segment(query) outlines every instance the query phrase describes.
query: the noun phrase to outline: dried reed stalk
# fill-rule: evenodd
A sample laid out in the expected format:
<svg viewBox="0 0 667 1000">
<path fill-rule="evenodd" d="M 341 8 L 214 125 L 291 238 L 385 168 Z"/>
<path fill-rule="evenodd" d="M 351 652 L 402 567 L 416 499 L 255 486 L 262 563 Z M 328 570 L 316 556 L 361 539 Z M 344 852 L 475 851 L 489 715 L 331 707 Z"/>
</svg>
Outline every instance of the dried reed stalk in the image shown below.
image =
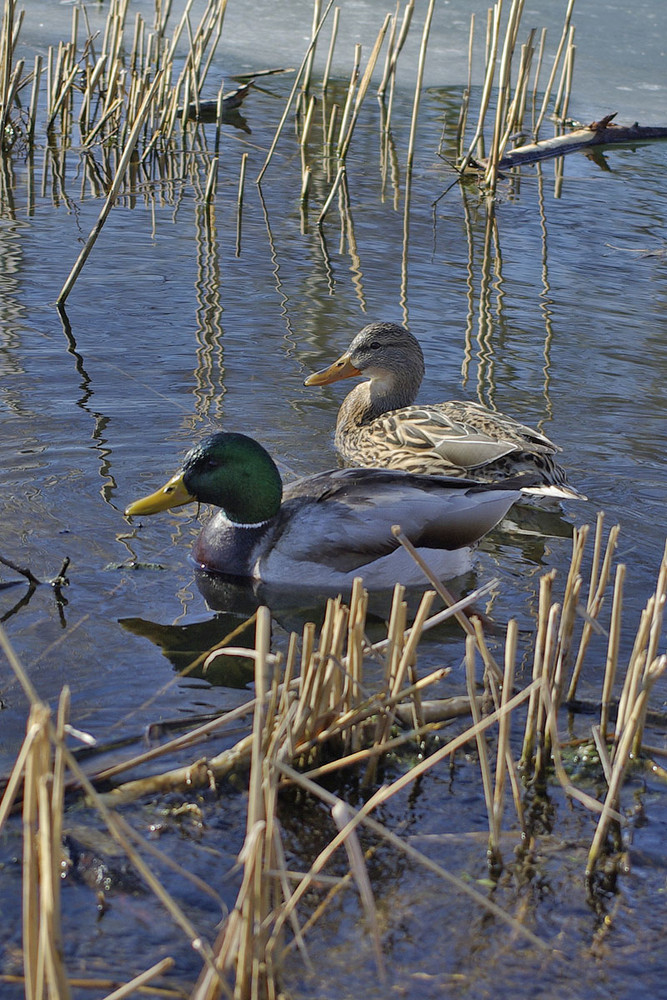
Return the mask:
<svg viewBox="0 0 667 1000">
<path fill-rule="evenodd" d="M 459 111 L 456 134 L 456 148 L 459 161 L 463 156 L 463 146 L 465 133 L 467 125 L 468 112 L 472 87 L 472 75 L 474 46 L 475 14 L 473 13 L 470 20 L 470 25 L 468 45 L 468 72 L 466 86 L 463 93 L 461 105 Z"/>
<path fill-rule="evenodd" d="M 427 10 L 423 28 L 419 54 L 417 74 L 414 97 L 406 162 L 406 188 L 411 178 L 415 148 L 418 116 L 428 42 L 435 4 L 435 0 L 430 0 Z M 409 211 L 409 197 L 406 189 L 406 219 Z"/>
<path fill-rule="evenodd" d="M 396 13 L 393 20 L 392 33 L 386 59 L 383 77 L 378 89 L 378 97 L 383 98 L 386 91 L 387 85 L 391 83 L 392 93 L 395 81 L 397 62 L 405 43 L 414 12 L 415 0 L 408 0 L 405 7 L 399 36 L 394 42 L 395 28 L 398 18 L 398 13 L 400 6 L 400 1 L 396 6 Z"/>
<path fill-rule="evenodd" d="M 304 56 L 296 77 L 282 116 L 277 128 L 270 148 L 264 163 L 255 182 L 259 185 L 272 159 L 285 123 L 289 114 L 290 108 L 308 61 L 310 55 L 316 44 L 319 34 L 323 27 L 334 1 L 330 0 L 316 29 L 313 33 L 309 46 Z"/>
<path fill-rule="evenodd" d="M 599 567 L 604 519 L 604 515 L 599 513 L 596 525 L 595 545 L 589 590 L 589 596 L 586 609 L 584 626 L 567 694 L 567 700 L 573 700 L 576 694 L 576 689 L 583 665 L 586 652 L 592 634 L 597 625 L 597 619 L 602 608 L 611 573 L 613 556 L 616 550 L 620 526 L 616 525 L 610 529 L 603 561 L 601 567 Z"/>
<path fill-rule="evenodd" d="M 346 102 L 341 119 L 337 149 L 338 167 L 337 173 L 330 191 L 321 210 L 317 223 L 320 227 L 345 176 L 345 160 L 358 119 L 383 42 L 391 20 L 391 15 L 387 14 L 377 37 L 357 91 L 356 86 L 360 70 L 361 46 L 355 46 L 355 60 L 350 80 Z"/>
<path fill-rule="evenodd" d="M 540 129 L 545 116 L 563 50 L 569 35 L 571 21 L 575 0 L 569 0 L 565 15 L 563 27 L 561 35 L 548 81 L 546 86 L 540 111 L 534 127 L 533 136 L 533 140 L 537 141 Z"/>
<path fill-rule="evenodd" d="M 650 692 L 654 684 L 667 669 L 667 655 L 662 655 L 646 665 L 639 685 L 634 694 L 634 699 L 631 710 L 625 715 L 614 755 L 608 789 L 603 808 L 588 855 L 586 875 L 589 883 L 602 852 L 610 824 L 618 810 L 620 791 L 632 753 L 632 746 L 640 732 L 642 721 L 645 716 Z M 632 684 L 631 672 L 629 668 L 628 675 Z"/>
<path fill-rule="evenodd" d="M 312 38 L 315 44 L 313 44 L 309 51 L 308 59 L 305 65 L 302 78 L 302 97 L 306 100 L 309 93 L 314 60 L 321 7 L 321 0 L 314 0 L 313 6 L 312 29 Z"/>
<path fill-rule="evenodd" d="M 153 100 L 160 84 L 161 74 L 158 74 L 155 79 L 143 102 L 124 149 L 104 206 L 77 260 L 63 286 L 56 300 L 58 306 L 63 307 L 90 253 L 117 198 L 142 129 L 150 111 Z"/>
<path fill-rule="evenodd" d="M 11 105 L 9 101 L 11 81 L 13 71 L 14 29 L 14 21 L 16 9 L 15 0 L 4 0 L 4 5 L 2 21 L 0 25 L 0 147 L 5 145 L 5 132 L 9 118 Z"/>
<path fill-rule="evenodd" d="M 467 636 L 465 661 L 466 669 L 466 679 L 474 726 L 484 796 L 486 805 L 489 828 L 489 856 L 494 867 L 502 864 L 499 845 L 500 839 L 500 830 L 497 820 L 497 814 L 494 808 L 494 791 L 486 740 L 486 734 L 480 725 L 482 717 L 477 700 L 476 688 L 475 663 L 476 642 L 472 636 Z"/>
<path fill-rule="evenodd" d="M 487 48 L 485 64 L 485 75 L 480 106 L 477 123 L 473 137 L 469 145 L 468 150 L 458 168 L 460 173 L 463 173 L 471 161 L 483 139 L 484 123 L 490 100 L 495 72 L 500 23 L 501 4 L 496 3 L 493 10 L 489 10 L 489 22 L 487 22 Z"/>
<path fill-rule="evenodd" d="M 501 155 L 501 136 L 506 130 L 506 109 L 511 81 L 511 73 L 512 61 L 517 39 L 517 34 L 525 0 L 513 0 L 510 10 L 508 21 L 505 31 L 501 56 L 497 89 L 497 97 L 493 133 L 484 181 L 485 185 L 492 190 L 496 187 L 496 165 Z M 520 75 L 516 88 L 520 90 L 525 83 Z"/>
<path fill-rule="evenodd" d="M 331 38 L 321 84 L 323 115 L 323 122 L 326 122 L 326 103 L 324 99 L 328 85 L 332 65 L 340 18 L 340 8 L 335 6 L 332 27 Z"/>
<path fill-rule="evenodd" d="M 248 153 L 244 152 L 242 155 L 239 176 L 237 200 L 237 222 L 236 245 L 236 256 L 240 258 L 241 252 L 242 215 L 244 192 L 244 188 L 246 172 Z"/>
<path fill-rule="evenodd" d="M 623 587 L 626 570 L 625 565 L 619 564 L 616 570 L 609 636 L 601 703 L 600 731 L 602 742 L 606 742 L 609 724 L 609 716 L 618 661 L 621 629 L 623 596 Z"/>
</svg>

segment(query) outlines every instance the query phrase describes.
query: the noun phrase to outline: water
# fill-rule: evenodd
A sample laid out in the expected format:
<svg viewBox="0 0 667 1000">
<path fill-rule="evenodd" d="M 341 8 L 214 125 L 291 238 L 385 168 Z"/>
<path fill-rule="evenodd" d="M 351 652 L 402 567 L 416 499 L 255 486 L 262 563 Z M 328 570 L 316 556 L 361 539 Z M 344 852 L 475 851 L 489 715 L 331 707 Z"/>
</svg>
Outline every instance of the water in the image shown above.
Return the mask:
<svg viewBox="0 0 667 1000">
<path fill-rule="evenodd" d="M 402 60 L 392 122 L 401 186 L 397 208 L 390 179 L 384 191 L 379 166 L 379 111 L 372 96 L 365 104 L 347 163 L 355 246 L 342 245 L 336 206 L 326 219 L 324 248 L 313 224 L 329 185 L 317 169 L 308 232 L 301 232 L 298 151 L 288 127 L 258 195 L 255 184 L 293 78 L 274 76 L 253 91 L 243 109 L 252 133 L 224 128 L 222 170 L 212 230 L 191 185 L 148 190 L 145 201 L 115 206 L 67 304 L 68 330 L 52 305 L 99 212 L 74 149 L 67 157 L 63 192 L 39 153 L 33 166 L 12 156 L 13 187 L 0 219 L 0 492 L 1 554 L 48 580 L 71 558 L 62 598 L 46 585 L 29 594 L 24 583 L 0 590 L 0 612 L 8 637 L 41 696 L 53 703 L 65 683 L 73 689 L 72 722 L 102 740 L 139 740 L 148 723 L 216 711 L 240 701 L 249 677 L 241 660 L 213 680 L 177 676 L 184 657 L 206 648 L 245 617 L 247 594 L 224 594 L 222 615 L 214 616 L 195 584 L 187 552 L 199 527 L 189 512 L 155 517 L 138 529 L 121 515 L 128 502 L 162 484 L 189 445 L 215 425 L 247 432 L 266 443 L 288 477 L 335 466 L 331 432 L 345 387 L 304 389 L 303 377 L 338 356 L 356 330 L 373 318 L 407 320 L 424 347 L 428 372 L 419 399 L 479 398 L 542 429 L 563 447 L 562 464 L 590 502 L 516 514 L 523 529 L 536 516 L 537 534 L 520 536 L 508 526 L 485 542 L 467 588 L 497 575 L 500 585 L 484 609 L 500 625 L 515 614 L 523 627 L 523 669 L 527 669 L 540 573 L 568 569 L 571 525 L 592 522 L 600 509 L 622 525 L 621 556 L 628 564 L 622 659 L 628 655 L 640 611 L 653 588 L 664 543 L 666 404 L 665 143 L 605 153 L 606 168 L 580 154 L 567 158 L 558 198 L 552 163 L 501 184 L 496 209 L 497 233 L 488 273 L 482 255 L 487 210 L 474 189 L 452 191 L 431 208 L 453 177 L 445 159 L 437 156 L 443 121 L 455 122 L 465 76 L 469 12 L 485 4 L 438 4 L 430 42 L 414 172 L 406 286 L 402 292 L 403 179 L 420 24 L 414 26 Z M 578 49 L 570 113 L 584 123 L 618 109 L 620 122 L 665 125 L 664 4 L 646 2 L 629 11 L 615 3 L 585 3 L 575 10 Z M 378 905 L 395 914 L 386 928 L 407 995 L 439 995 L 452 985 L 439 968 L 430 994 L 419 977 L 420 931 L 429 923 L 429 947 L 441 954 L 439 930 L 460 912 L 408 865 L 396 880 L 394 856 L 374 872 Z M 305 2 L 255 4 L 264 30 L 249 33 L 245 7 L 230 2 L 212 92 L 223 75 L 258 67 L 298 65 L 312 12 Z M 657 871 L 663 864 L 650 839 L 666 820 L 659 782 L 646 791 L 650 823 L 639 835 L 640 865 L 624 885 L 616 947 L 626 924 L 660 928 Z M 476 779 L 460 804 L 443 777 L 388 817 L 398 825 L 409 815 L 415 835 L 449 828 L 460 807 L 464 830 L 483 830 L 484 814 Z M 337 52 L 338 95 L 343 94 L 356 40 L 369 48 L 385 13 L 382 3 L 344 3 Z M 350 965 L 338 996 L 375 979 L 370 953 L 356 950 L 359 928 L 348 912 L 339 949 L 314 948 L 334 976 Z M 5 774 L 12 764 L 25 727 L 25 698 L 5 663 L 0 668 L 0 763 Z M 27 55 L 69 32 L 70 7 L 31 0 L 22 33 Z M 462 642 L 454 629 L 424 642 L 420 670 L 443 664 L 455 668 L 445 694 L 462 690 Z M 100 925 L 105 953 L 123 956 L 123 926 L 144 926 L 151 903 L 120 901 Z M 592 914 L 577 896 L 566 941 L 583 940 L 574 967 L 578 976 L 597 929 Z M 563 4 L 535 5 L 523 23 L 548 26 L 552 46 L 560 31 Z M 571 868 L 548 861 L 554 900 L 584 871 L 581 851 Z M 276 641 L 305 615 L 289 594 L 276 602 Z M 477 841 L 452 857 L 456 867 L 484 876 L 484 850 Z M 237 185 L 241 153 L 249 153 L 240 256 L 237 250 Z M 599 652 L 582 681 L 582 697 L 598 698 L 603 657 Z M 558 906 L 535 907 L 546 939 L 557 933 Z M 469 971 L 464 941 L 453 935 L 450 969 Z M 228 824 L 229 860 L 240 844 L 240 803 Z M 68 896 L 75 916 L 93 905 L 88 888 Z M 176 948 L 167 924 L 151 941 L 151 949 Z M 617 996 L 629 996 L 635 980 L 619 967 Z M 654 964 L 645 988 L 658 997 L 663 971 Z M 222 821 L 210 800 L 204 811 L 214 834 Z M 526 995 L 502 962 L 508 994 Z M 88 8 L 92 28 L 104 25 L 105 8 Z M 164 840 L 178 857 L 180 836 L 170 827 Z M 214 908 L 198 913 L 205 927 L 215 924 Z M 0 581 L 18 581 L 16 572 L 0 566 Z M 586 975 L 586 995 L 598 996 L 592 973 Z M 588 817 L 572 836 L 591 837 Z M 3 861 L 18 849 L 11 837 L 3 848 Z M 664 686 L 653 695 L 658 710 L 664 703 Z M 397 906 L 415 897 L 413 914 Z"/>
</svg>

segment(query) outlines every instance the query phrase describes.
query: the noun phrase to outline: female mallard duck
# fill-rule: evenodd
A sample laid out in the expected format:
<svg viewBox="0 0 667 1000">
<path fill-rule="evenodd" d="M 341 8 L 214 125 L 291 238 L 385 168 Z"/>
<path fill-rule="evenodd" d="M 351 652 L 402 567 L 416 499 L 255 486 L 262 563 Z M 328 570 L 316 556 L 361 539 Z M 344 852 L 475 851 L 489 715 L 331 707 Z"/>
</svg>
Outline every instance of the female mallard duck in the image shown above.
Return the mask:
<svg viewBox="0 0 667 1000">
<path fill-rule="evenodd" d="M 470 565 L 470 546 L 496 525 L 520 495 L 519 482 L 496 486 L 376 469 L 332 470 L 298 480 L 284 488 L 276 465 L 261 445 L 243 434 L 215 433 L 187 454 L 181 471 L 156 492 L 127 506 L 125 514 L 139 517 L 197 500 L 220 508 L 204 526 L 194 546 L 193 558 L 200 568 L 227 575 L 295 586 L 346 587 L 359 575 L 369 589 L 388 587 L 398 581 L 408 585 L 425 583 L 422 573 L 391 531 L 396 523 L 424 556 L 441 579 L 466 571 Z"/>
<path fill-rule="evenodd" d="M 419 343 L 405 327 L 392 323 L 373 323 L 361 330 L 341 357 L 327 368 L 313 374 L 305 380 L 305 386 L 326 385 L 344 378 L 364 374 L 368 379 L 354 388 L 342 403 L 336 423 L 335 445 L 346 461 L 365 466 L 407 470 L 411 473 L 469 477 L 478 481 L 495 482 L 509 476 L 526 473 L 537 476 L 537 484 L 530 492 L 562 497 L 586 499 L 567 484 L 565 472 L 553 459 L 559 448 L 545 436 L 507 416 L 494 412 L 476 402 L 454 401 L 424 405 L 412 405 L 424 376 L 424 357 Z"/>
</svg>

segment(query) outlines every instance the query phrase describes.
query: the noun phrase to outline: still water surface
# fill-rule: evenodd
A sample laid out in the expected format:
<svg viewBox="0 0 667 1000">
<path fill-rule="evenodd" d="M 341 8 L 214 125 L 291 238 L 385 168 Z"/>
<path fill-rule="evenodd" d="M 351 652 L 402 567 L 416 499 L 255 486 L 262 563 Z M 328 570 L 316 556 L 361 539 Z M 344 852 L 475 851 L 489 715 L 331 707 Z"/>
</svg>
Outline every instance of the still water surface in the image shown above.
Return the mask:
<svg viewBox="0 0 667 1000">
<path fill-rule="evenodd" d="M 500 582 L 485 611 L 502 626 L 511 615 L 519 617 L 527 655 L 541 571 L 568 569 L 571 525 L 592 522 L 598 510 L 622 525 L 621 557 L 628 565 L 623 657 L 627 657 L 639 613 L 653 587 L 665 539 L 667 320 L 665 246 L 667 146 L 610 151 L 598 162 L 580 155 L 566 159 L 557 198 L 552 163 L 500 185 L 491 262 L 482 259 L 488 209 L 473 188 L 434 201 L 451 182 L 446 132 L 444 157 L 437 155 L 444 122 L 455 125 L 465 75 L 469 12 L 487 5 L 453 2 L 438 5 L 429 50 L 413 182 L 406 284 L 402 286 L 403 180 L 421 17 L 405 52 L 392 118 L 399 186 L 396 204 L 391 177 L 384 185 L 379 166 L 379 107 L 368 98 L 348 160 L 354 243 L 342 236 L 335 209 L 326 220 L 323 245 L 313 224 L 329 185 L 319 171 L 306 232 L 299 217 L 299 151 L 288 128 L 259 193 L 253 181 L 262 165 L 291 85 L 291 76 L 274 76 L 253 91 L 243 109 L 251 133 L 225 127 L 221 176 L 212 226 L 190 185 L 156 187 L 134 203 L 116 206 L 66 306 L 70 329 L 64 329 L 52 304 L 100 210 L 100 202 L 83 182 L 76 150 L 69 153 L 62 190 L 46 162 L 12 159 L 13 189 L 0 217 L 0 553 L 47 579 L 71 558 L 63 605 L 47 586 L 28 596 L 22 583 L 0 590 L 0 619 L 40 695 L 53 701 L 65 683 L 72 688 L 72 722 L 102 739 L 139 737 L 146 723 L 224 708 L 241 699 L 248 675 L 238 663 L 233 677 L 178 679 L 184 655 L 208 647 L 244 616 L 245 595 L 230 595 L 216 617 L 196 587 L 187 552 L 199 526 L 188 511 L 129 525 L 121 514 L 128 502 L 163 483 L 191 442 L 218 426 L 250 433 L 268 446 L 288 478 L 334 466 L 332 431 L 344 388 L 305 389 L 303 378 L 338 355 L 358 329 L 373 318 L 406 321 L 424 346 L 428 370 L 419 399 L 477 398 L 534 425 L 560 443 L 571 481 L 591 499 L 538 510 L 523 505 L 514 520 L 486 541 L 464 590 L 495 576 Z M 640 4 L 582 3 L 576 10 L 578 54 L 570 113 L 584 122 L 618 109 L 621 122 L 665 125 L 665 5 L 659 0 Z M 263 31 L 249 34 L 243 5 L 231 2 L 214 80 L 251 68 L 298 64 L 312 16 L 309 2 L 254 4 Z M 398 962 L 411 970 L 423 928 L 430 948 L 442 948 L 435 925 L 457 920 L 457 906 L 423 889 L 413 910 L 386 924 Z M 342 96 L 354 42 L 374 39 L 386 9 L 382 3 L 343 3 L 336 59 Z M 11 766 L 25 726 L 24 696 L 4 665 L 1 669 L 0 763 L 5 773 Z M 328 957 L 337 974 L 354 954 L 337 996 L 363 982 L 375 996 L 370 955 L 355 953 L 357 926 L 343 923 Z M 28 53 L 69 32 L 69 8 L 31 0 L 22 35 Z M 424 642 L 420 665 L 454 667 L 448 694 L 462 690 L 462 640 L 452 629 Z M 645 834 L 645 868 L 628 889 L 648 924 L 658 928 L 650 867 L 658 862 L 655 826 Z M 397 803 L 421 835 L 447 795 L 446 776 L 424 790 L 422 804 Z M 578 900 L 568 912 L 537 911 L 548 939 L 569 919 L 588 941 L 592 916 Z M 282 595 L 275 605 L 277 642 L 284 627 L 300 627 L 305 613 L 295 595 Z M 393 894 L 416 899 L 415 873 L 406 867 L 380 897 L 391 915 Z M 534 3 L 529 20 L 559 35 L 562 5 Z M 237 187 L 241 153 L 249 153 L 240 254 L 237 250 Z M 457 792 L 474 817 L 466 829 L 485 829 L 477 784 Z M 580 694 L 597 698 L 603 661 L 593 657 Z M 242 831 L 231 803 L 225 822 L 230 864 Z M 653 823 L 664 830 L 665 810 L 657 789 L 649 789 Z M 100 925 L 122 954 L 119 913 Z M 553 870 L 558 885 L 583 870 L 581 856 L 571 868 Z M 507 971 L 507 995 L 532 996 Z M 566 974 L 555 996 L 582 996 Z M 456 965 L 466 968 L 458 930 L 451 943 Z M 629 966 L 615 997 L 630 996 L 633 972 Z M 655 997 L 663 970 L 654 968 L 646 990 Z M 105 10 L 91 5 L 90 22 L 104 24 Z M 484 996 L 493 984 L 482 982 L 467 996 Z M 434 984 L 434 997 L 447 985 L 433 968 Z M 16 573 L 0 566 L 0 581 L 15 581 Z M 657 709 L 664 704 L 665 688 L 654 694 Z M 586 996 L 599 994 L 591 973 Z"/>
</svg>

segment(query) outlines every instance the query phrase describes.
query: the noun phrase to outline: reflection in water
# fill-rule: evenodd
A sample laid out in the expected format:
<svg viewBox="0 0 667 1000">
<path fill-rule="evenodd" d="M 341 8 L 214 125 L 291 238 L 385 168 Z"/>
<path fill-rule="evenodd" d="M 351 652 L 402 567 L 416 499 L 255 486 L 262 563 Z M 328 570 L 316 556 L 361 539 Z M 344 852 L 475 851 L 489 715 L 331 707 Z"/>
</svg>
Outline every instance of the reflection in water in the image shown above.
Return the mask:
<svg viewBox="0 0 667 1000">
<path fill-rule="evenodd" d="M 363 286 L 363 274 L 354 229 L 347 174 L 345 173 L 342 178 L 339 194 L 339 209 L 341 217 L 341 229 L 340 254 L 344 252 L 346 238 L 350 261 L 350 270 L 352 277 L 352 282 L 356 292 L 362 313 L 366 312 L 366 301 Z"/>
<path fill-rule="evenodd" d="M 75 359 L 75 368 L 81 379 L 80 386 L 82 393 L 76 404 L 86 413 L 93 417 L 94 424 L 91 437 L 94 443 L 94 449 L 98 453 L 100 461 L 100 475 L 103 481 L 100 492 L 106 502 L 112 505 L 112 496 L 117 487 L 115 479 L 111 472 L 112 465 L 111 458 L 112 451 L 108 446 L 108 441 L 104 434 L 108 426 L 109 419 L 106 415 L 94 410 L 88 405 L 94 394 L 91 379 L 85 367 L 83 358 L 77 348 L 76 340 L 73 334 L 68 316 L 63 305 L 58 305 L 57 308 L 67 343 L 67 352 Z"/>
<path fill-rule="evenodd" d="M 466 277 L 468 306 L 465 333 L 464 355 L 461 368 L 463 385 L 468 383 L 473 356 L 473 333 L 476 310 L 475 294 L 475 275 L 479 273 L 479 287 L 477 335 L 477 382 L 476 395 L 479 402 L 493 410 L 497 409 L 495 402 L 496 386 L 494 334 L 503 325 L 505 292 L 502 266 L 503 262 L 495 204 L 489 197 L 474 207 L 484 215 L 484 234 L 481 261 L 477 264 L 475 258 L 475 241 L 476 223 L 465 186 L 461 184 L 461 192 L 468 248 Z M 492 293 L 495 292 L 495 311 L 492 305 Z"/>
<path fill-rule="evenodd" d="M 552 312 L 551 307 L 553 302 L 550 296 L 551 291 L 549 282 L 548 263 L 548 241 L 547 224 L 544 199 L 544 179 L 541 164 L 536 164 L 537 178 L 537 191 L 541 237 L 542 263 L 542 290 L 539 297 L 539 305 L 544 319 L 545 335 L 543 350 L 544 364 L 543 368 L 544 380 L 544 404 L 545 415 L 538 424 L 538 429 L 542 429 L 544 423 L 553 420 L 553 408 L 550 395 L 551 377 L 551 349 L 553 337 Z"/>
<path fill-rule="evenodd" d="M 484 203 L 486 210 L 483 253 L 480 269 L 479 315 L 478 322 L 478 345 L 477 399 L 484 404 L 495 410 L 495 387 L 494 350 L 492 339 L 495 329 L 494 317 L 492 313 L 491 300 L 492 288 L 497 292 L 496 319 L 502 317 L 502 261 L 494 202 L 487 198 Z"/>
<path fill-rule="evenodd" d="M 197 570 L 194 578 L 198 589 L 211 609 L 231 612 L 238 616 L 251 616 L 259 606 L 269 607 L 275 622 L 287 632 L 301 633 L 305 622 L 312 622 L 319 626 L 324 620 L 327 602 L 341 594 L 339 590 L 318 590 L 312 587 L 285 587 Z M 391 608 L 393 592 L 371 591 L 368 596 L 368 622 L 385 621 Z M 406 600 L 410 609 L 416 609 L 422 594 L 422 589 L 406 592 Z M 342 593 L 342 601 L 349 601 L 350 593 Z M 470 581 L 471 589 L 476 585 L 471 574 Z"/>
<path fill-rule="evenodd" d="M 280 304 L 280 314 L 290 335 L 294 337 L 294 332 L 291 326 L 291 320 L 288 307 L 289 299 L 283 286 L 280 271 L 280 260 L 272 230 L 267 206 L 260 186 L 258 184 L 257 189 L 269 246 L 273 277 Z"/>
<path fill-rule="evenodd" d="M 227 612 L 217 614 L 207 621 L 181 625 L 165 625 L 138 617 L 120 619 L 119 624 L 130 633 L 150 640 L 171 663 L 177 673 L 184 677 L 203 679 L 213 685 L 244 689 L 253 679 L 254 669 L 252 659 L 239 656 L 221 656 L 214 659 L 209 667 L 205 668 L 205 661 L 210 652 L 226 645 L 243 646 L 249 649 L 255 649 L 254 619 Z"/>
<path fill-rule="evenodd" d="M 394 94 L 394 80 L 393 76 L 389 101 L 387 107 L 384 101 L 379 102 L 380 112 L 380 124 L 382 139 L 380 168 L 382 180 L 381 198 L 385 201 L 388 182 L 390 176 L 393 196 L 392 203 L 394 212 L 398 212 L 400 201 L 400 168 L 396 145 L 390 124 L 391 112 Z"/>
<path fill-rule="evenodd" d="M 0 373 L 0 403 L 11 414 L 28 416 L 33 410 L 25 408 L 30 396 L 23 391 L 23 377 L 25 372 L 21 348 L 21 324 L 26 311 L 21 299 L 21 285 L 20 280 L 23 264 L 23 255 L 20 224 L 13 222 L 0 226 L 0 258 L 2 262 L 0 269 Z M 3 213 L 6 213 L 6 206 L 2 206 Z"/>
<path fill-rule="evenodd" d="M 224 357 L 222 315 L 221 283 L 219 249 L 214 209 L 200 202 L 195 210 L 195 227 L 197 254 L 197 274 L 195 287 L 197 300 L 197 354 L 197 364 L 194 372 L 195 384 L 194 394 L 197 401 L 197 413 L 201 417 L 221 416 L 225 391 L 224 378 Z"/>
<path fill-rule="evenodd" d="M 475 235 L 478 227 L 465 186 L 460 185 L 468 248 L 466 276 L 468 305 L 464 344 L 464 354 L 461 368 L 462 382 L 465 386 L 472 375 L 470 371 L 474 356 L 473 343 L 474 320 L 476 312 L 476 275 L 479 279 L 477 338 L 477 381 L 476 394 L 479 402 L 495 410 L 496 370 L 493 336 L 505 323 L 504 310 L 506 294 L 503 273 L 503 261 L 495 203 L 489 199 L 475 203 L 476 210 L 484 213 L 484 238 L 481 262 L 477 263 L 475 257 Z M 537 198 L 541 240 L 542 288 L 539 294 L 539 305 L 545 329 L 542 351 L 544 360 L 543 371 L 544 414 L 537 423 L 537 428 L 544 433 L 543 425 L 554 417 L 551 396 L 551 349 L 553 337 L 551 292 L 548 271 L 548 236 L 544 197 L 543 169 L 537 164 Z M 495 292 L 495 311 L 492 307 L 492 292 Z"/>
</svg>

